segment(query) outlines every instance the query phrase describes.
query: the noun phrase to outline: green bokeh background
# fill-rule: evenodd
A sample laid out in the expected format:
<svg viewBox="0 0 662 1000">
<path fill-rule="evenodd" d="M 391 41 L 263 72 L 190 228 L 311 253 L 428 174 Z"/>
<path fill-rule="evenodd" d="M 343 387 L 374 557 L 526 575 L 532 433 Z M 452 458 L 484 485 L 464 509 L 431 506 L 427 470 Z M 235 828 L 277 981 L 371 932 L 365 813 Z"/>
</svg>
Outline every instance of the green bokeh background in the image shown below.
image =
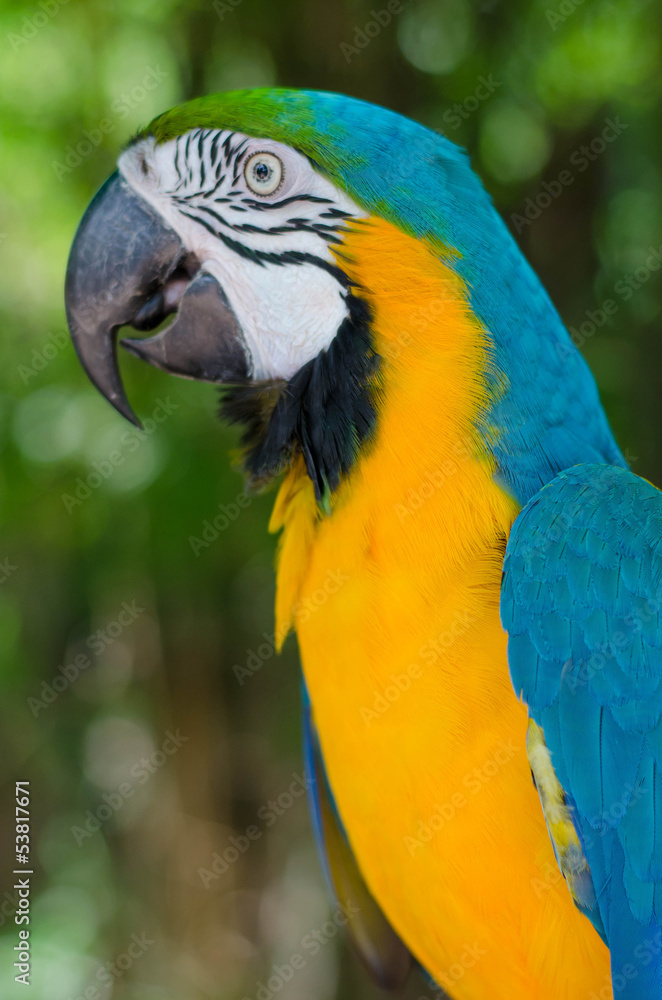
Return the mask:
<svg viewBox="0 0 662 1000">
<path fill-rule="evenodd" d="M 52 0 L 23 4 L 5 0 L 0 11 L 0 686 L 0 768 L 4 791 L 0 813 L 0 995 L 65 1000 L 96 984 L 102 1000 L 210 1000 L 254 997 L 274 964 L 283 965 L 330 913 L 316 861 L 303 797 L 293 797 L 269 827 L 258 811 L 289 788 L 300 770 L 296 650 L 291 639 L 282 658 L 271 657 L 273 540 L 265 531 L 273 494 L 233 507 L 244 485 L 226 457 L 237 439 L 217 421 L 214 388 L 172 379 L 127 357 L 122 366 L 129 398 L 146 422 L 146 434 L 133 433 L 86 381 L 65 334 L 62 289 L 67 254 L 78 220 L 127 139 L 155 114 L 184 99 L 215 90 L 275 84 L 338 90 L 394 107 L 462 143 L 591 363 L 619 441 L 639 474 L 662 484 L 660 285 L 649 252 L 661 245 L 660 8 L 647 0 L 517 0 L 411 0 L 377 33 L 364 27 L 387 4 L 314 0 L 231 0 L 214 4 L 173 0 Z M 32 986 L 13 984 L 13 782 L 30 780 L 32 797 Z M 286 1000 L 379 997 L 346 945 L 335 936 L 275 995 Z M 203 884 L 201 872 L 255 822 L 262 834 L 227 870 Z M 134 793 L 94 833 L 81 839 L 75 830 L 128 780 Z M 124 955 L 133 934 L 151 942 L 127 969 L 100 982 L 98 968 Z M 177 729 L 186 741 L 144 780 L 139 766 Z M 204 547 L 192 545 L 221 504 L 229 525 Z M 59 693 L 46 687 L 83 653 L 90 664 Z M 234 669 L 262 645 L 260 670 L 240 684 Z M 116 625 L 124 601 L 141 609 L 125 626 Z M 403 996 L 432 996 L 420 977 Z M 606 118 L 616 123 L 603 142 Z"/>
</svg>

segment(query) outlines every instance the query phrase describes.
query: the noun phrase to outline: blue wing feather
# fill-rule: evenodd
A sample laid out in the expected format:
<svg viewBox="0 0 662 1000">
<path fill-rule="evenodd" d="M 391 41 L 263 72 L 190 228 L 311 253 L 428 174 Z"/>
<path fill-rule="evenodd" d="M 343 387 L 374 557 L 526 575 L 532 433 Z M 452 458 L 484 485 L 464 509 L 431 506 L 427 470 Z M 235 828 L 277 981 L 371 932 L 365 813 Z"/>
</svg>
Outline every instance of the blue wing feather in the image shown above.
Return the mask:
<svg viewBox="0 0 662 1000">
<path fill-rule="evenodd" d="M 531 499 L 515 522 L 507 548 L 501 599 L 502 621 L 509 634 L 509 665 L 515 690 L 525 698 L 532 718 L 541 727 L 589 864 L 599 912 L 591 916 L 599 930 L 603 927 L 611 952 L 614 989 L 627 1000 L 662 997 L 662 729 L 662 492 L 624 468 L 602 465 L 582 465 L 563 472 Z"/>
</svg>

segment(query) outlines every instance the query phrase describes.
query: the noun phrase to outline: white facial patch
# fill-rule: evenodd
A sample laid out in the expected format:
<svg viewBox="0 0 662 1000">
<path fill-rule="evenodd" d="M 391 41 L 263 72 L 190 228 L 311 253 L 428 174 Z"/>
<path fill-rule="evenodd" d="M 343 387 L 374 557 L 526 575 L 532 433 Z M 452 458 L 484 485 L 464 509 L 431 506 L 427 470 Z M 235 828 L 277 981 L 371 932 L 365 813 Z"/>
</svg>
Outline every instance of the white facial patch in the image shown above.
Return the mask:
<svg viewBox="0 0 662 1000">
<path fill-rule="evenodd" d="M 329 246 L 342 240 L 342 231 L 348 220 L 367 217 L 351 198 L 313 168 L 307 157 L 282 144 L 221 130 L 198 129 L 158 146 L 152 136 L 138 141 L 119 158 L 119 170 L 132 189 L 155 209 L 223 289 L 238 320 L 251 355 L 253 379 L 288 378 L 329 345 L 347 314 L 346 291 Z M 279 186 L 265 196 L 257 192 L 274 186 L 280 180 Z M 255 155 L 265 153 L 264 163 Z"/>
</svg>

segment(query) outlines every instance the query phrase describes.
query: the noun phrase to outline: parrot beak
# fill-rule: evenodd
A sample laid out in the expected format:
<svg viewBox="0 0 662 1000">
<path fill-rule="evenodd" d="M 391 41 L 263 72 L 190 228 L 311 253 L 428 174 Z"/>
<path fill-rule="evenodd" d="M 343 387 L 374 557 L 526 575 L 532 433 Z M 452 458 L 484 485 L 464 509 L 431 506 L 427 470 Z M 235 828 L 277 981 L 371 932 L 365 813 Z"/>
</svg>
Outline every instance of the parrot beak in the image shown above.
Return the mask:
<svg viewBox="0 0 662 1000">
<path fill-rule="evenodd" d="M 116 171 L 104 184 L 90 204 L 78 228 L 68 262 L 65 287 L 65 301 L 67 318 L 76 353 L 92 383 L 124 417 L 140 427 L 123 390 L 117 360 L 117 334 L 121 326 L 129 325 L 140 331 L 152 329 L 177 310 L 178 316 L 168 328 L 147 340 L 133 339 L 122 341 L 122 345 L 139 357 L 164 370 L 188 378 L 214 382 L 242 382 L 248 379 L 249 360 L 238 322 L 220 285 L 211 275 L 200 270 L 198 260 L 186 250 L 178 235 L 163 222 L 154 209 L 138 197 Z"/>
</svg>

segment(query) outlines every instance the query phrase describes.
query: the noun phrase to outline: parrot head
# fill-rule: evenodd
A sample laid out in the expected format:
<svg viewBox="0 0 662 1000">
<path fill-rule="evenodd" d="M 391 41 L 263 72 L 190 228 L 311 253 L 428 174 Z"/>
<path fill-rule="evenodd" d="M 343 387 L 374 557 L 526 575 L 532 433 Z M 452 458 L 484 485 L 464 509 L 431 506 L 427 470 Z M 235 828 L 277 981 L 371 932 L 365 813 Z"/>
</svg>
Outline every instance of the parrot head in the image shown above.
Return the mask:
<svg viewBox="0 0 662 1000">
<path fill-rule="evenodd" d="M 427 434 L 442 434 L 438 401 L 459 396 L 458 384 L 472 401 L 474 422 L 483 423 L 478 437 L 492 448 L 516 494 L 530 491 L 527 436 L 536 441 L 546 407 L 559 405 L 557 387 L 562 379 L 571 399 L 595 390 L 554 309 L 508 232 L 464 154 L 445 137 L 389 110 L 337 94 L 289 90 L 252 90 L 213 95 L 186 103 L 156 118 L 121 154 L 117 168 L 89 205 L 73 242 L 66 278 L 66 312 L 75 348 L 88 377 L 121 414 L 138 424 L 124 392 L 117 363 L 117 345 L 169 373 L 226 386 L 222 413 L 245 428 L 245 467 L 254 483 L 266 481 L 301 456 L 318 500 L 333 493 L 375 431 L 384 396 L 409 382 L 435 387 L 426 412 L 419 415 Z M 146 334 L 172 315 L 171 324 L 150 337 L 117 337 L 124 326 Z"/>
<path fill-rule="evenodd" d="M 368 433 L 374 415 L 366 385 L 378 365 L 368 332 L 370 304 L 355 293 L 337 254 L 349 225 L 365 220 L 367 213 L 328 171 L 329 150 L 319 141 L 321 129 L 299 130 L 308 103 L 299 92 L 258 91 L 219 95 L 190 103 L 155 120 L 120 156 L 118 168 L 93 199 L 79 227 L 71 250 L 66 280 L 67 317 L 76 351 L 90 379 L 122 415 L 139 425 L 124 392 L 117 365 L 117 344 L 153 365 L 180 376 L 234 387 L 225 397 L 229 419 L 247 419 L 255 439 L 263 432 L 249 471 L 259 480 L 277 471 L 294 451 L 303 449 L 318 494 L 335 485 L 357 442 Z M 321 407 L 320 392 L 335 395 L 336 424 L 332 441 L 320 442 L 312 415 L 302 423 L 302 410 Z M 177 314 L 168 327 L 150 338 L 118 338 L 118 331 L 127 325 L 142 333 L 155 329 L 171 314 Z"/>
</svg>

